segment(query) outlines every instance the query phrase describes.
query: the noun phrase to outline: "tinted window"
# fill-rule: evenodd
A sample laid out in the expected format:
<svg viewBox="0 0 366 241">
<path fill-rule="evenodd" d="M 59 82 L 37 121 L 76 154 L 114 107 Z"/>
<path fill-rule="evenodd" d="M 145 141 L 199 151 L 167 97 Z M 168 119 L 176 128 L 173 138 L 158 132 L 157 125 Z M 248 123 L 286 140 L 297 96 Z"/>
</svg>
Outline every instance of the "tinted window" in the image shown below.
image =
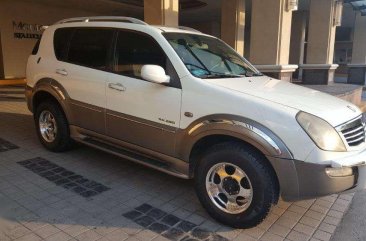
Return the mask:
<svg viewBox="0 0 366 241">
<path fill-rule="evenodd" d="M 109 49 L 111 45 L 113 36 L 113 30 L 109 29 L 97 29 L 79 28 L 81 29 L 76 29 L 71 40 L 69 49 L 68 58 L 67 57 L 68 62 L 88 67 L 102 70 L 106 70 L 107 68 L 108 57 Z"/>
<path fill-rule="evenodd" d="M 141 78 L 141 69 L 143 65 L 149 64 L 158 65 L 166 69 L 167 61 L 166 55 L 161 48 L 150 36 L 143 34 L 135 32 L 127 31 L 119 31 L 117 42 L 116 51 L 116 64 L 115 71 L 119 74 L 137 78 Z"/>
<path fill-rule="evenodd" d="M 55 55 L 58 60 L 63 61 L 66 59 L 67 55 L 68 46 L 70 38 L 74 30 L 73 28 L 62 28 L 56 30 L 54 36 L 54 45 Z"/>
</svg>

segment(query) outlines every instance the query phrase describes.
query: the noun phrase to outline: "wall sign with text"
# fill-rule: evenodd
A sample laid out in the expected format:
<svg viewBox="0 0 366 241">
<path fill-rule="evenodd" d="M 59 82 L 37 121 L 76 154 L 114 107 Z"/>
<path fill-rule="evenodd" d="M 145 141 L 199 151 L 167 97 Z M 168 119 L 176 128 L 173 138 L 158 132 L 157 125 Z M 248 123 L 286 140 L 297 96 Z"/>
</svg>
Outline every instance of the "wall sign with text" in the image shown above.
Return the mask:
<svg viewBox="0 0 366 241">
<path fill-rule="evenodd" d="M 12 23 L 14 32 L 14 38 L 17 39 L 40 39 L 42 35 L 43 29 L 43 25 L 35 24 L 31 24 L 25 23 L 20 21 L 20 22 L 13 21 Z"/>
</svg>

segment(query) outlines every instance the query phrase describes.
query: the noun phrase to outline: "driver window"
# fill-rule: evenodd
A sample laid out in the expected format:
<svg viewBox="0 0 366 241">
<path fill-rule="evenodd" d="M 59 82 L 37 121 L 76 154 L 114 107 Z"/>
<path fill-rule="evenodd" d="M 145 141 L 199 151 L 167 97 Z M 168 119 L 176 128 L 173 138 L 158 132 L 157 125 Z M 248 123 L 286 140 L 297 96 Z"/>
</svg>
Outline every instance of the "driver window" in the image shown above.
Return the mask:
<svg viewBox="0 0 366 241">
<path fill-rule="evenodd" d="M 166 70 L 167 59 L 165 55 L 160 46 L 150 37 L 144 34 L 130 31 L 119 31 L 118 36 L 115 57 L 116 61 L 115 70 L 116 73 L 122 75 L 141 79 L 141 70 L 142 66 L 147 64 L 158 65 L 162 67 Z"/>
</svg>

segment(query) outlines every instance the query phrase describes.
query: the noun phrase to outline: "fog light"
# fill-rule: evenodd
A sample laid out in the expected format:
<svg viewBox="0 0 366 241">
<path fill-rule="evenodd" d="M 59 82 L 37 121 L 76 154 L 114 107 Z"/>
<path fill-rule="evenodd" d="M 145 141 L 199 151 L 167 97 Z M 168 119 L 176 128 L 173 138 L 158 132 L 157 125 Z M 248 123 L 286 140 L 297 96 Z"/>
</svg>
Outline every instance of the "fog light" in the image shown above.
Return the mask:
<svg viewBox="0 0 366 241">
<path fill-rule="evenodd" d="M 343 167 L 341 168 L 326 168 L 326 170 L 325 171 L 328 176 L 333 177 L 340 177 L 349 176 L 353 175 L 353 169 L 350 167 Z"/>
</svg>

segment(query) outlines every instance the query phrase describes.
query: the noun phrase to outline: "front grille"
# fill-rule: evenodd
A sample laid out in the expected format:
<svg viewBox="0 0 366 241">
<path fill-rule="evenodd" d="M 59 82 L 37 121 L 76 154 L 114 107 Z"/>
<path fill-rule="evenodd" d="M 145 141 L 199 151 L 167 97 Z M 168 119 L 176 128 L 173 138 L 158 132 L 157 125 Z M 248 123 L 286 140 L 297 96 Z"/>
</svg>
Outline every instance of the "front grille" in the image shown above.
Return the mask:
<svg viewBox="0 0 366 241">
<path fill-rule="evenodd" d="M 357 146 L 364 142 L 365 140 L 365 128 L 363 122 L 362 124 L 362 119 L 361 117 L 357 119 L 349 123 L 348 123 L 341 127 L 341 131 L 343 135 L 349 146 Z"/>
</svg>

